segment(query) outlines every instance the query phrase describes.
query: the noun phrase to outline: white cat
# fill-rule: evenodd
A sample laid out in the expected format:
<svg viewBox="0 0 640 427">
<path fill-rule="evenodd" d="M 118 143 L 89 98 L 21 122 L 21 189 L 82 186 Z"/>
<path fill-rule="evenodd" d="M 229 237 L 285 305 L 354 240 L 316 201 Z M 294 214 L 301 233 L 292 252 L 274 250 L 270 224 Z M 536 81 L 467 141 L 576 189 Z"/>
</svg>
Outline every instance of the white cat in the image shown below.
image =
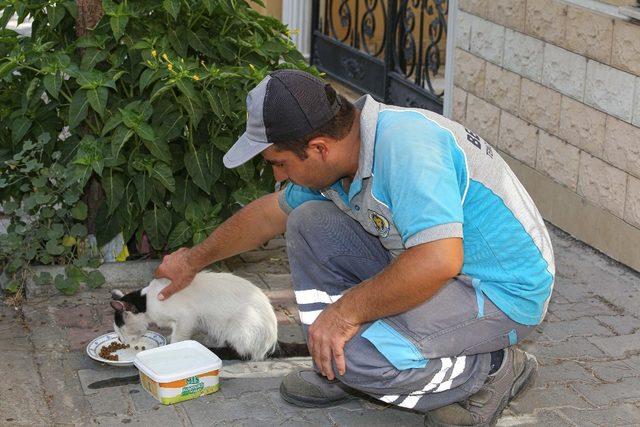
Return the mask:
<svg viewBox="0 0 640 427">
<path fill-rule="evenodd" d="M 277 320 L 273 309 L 266 295 L 257 287 L 245 279 L 228 273 L 201 272 L 197 274 L 191 284 L 164 301 L 158 301 L 157 294 L 171 282 L 167 279 L 155 279 L 147 287 L 125 294 L 117 289 L 112 292 L 111 306 L 115 309 L 114 329 L 123 343 L 132 345 L 138 341 L 147 330 L 149 323 L 172 329 L 170 343 L 189 339 L 197 331 L 205 333 L 210 341 L 206 344 L 212 347 L 223 347 L 228 344 L 241 356 L 256 360 L 262 360 L 275 349 L 277 342 Z"/>
</svg>

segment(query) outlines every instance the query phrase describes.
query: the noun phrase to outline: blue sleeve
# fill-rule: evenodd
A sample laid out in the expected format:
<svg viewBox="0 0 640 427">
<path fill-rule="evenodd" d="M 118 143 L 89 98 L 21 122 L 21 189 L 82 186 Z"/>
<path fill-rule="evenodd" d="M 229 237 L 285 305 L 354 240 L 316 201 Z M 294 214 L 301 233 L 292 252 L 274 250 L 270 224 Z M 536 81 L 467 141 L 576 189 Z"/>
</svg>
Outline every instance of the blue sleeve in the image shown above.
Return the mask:
<svg viewBox="0 0 640 427">
<path fill-rule="evenodd" d="M 280 191 L 278 198 L 280 208 L 286 213 L 289 214 L 294 209 L 303 203 L 312 200 L 328 200 L 318 191 L 312 190 L 295 184 L 289 183 L 284 190 Z"/>
<path fill-rule="evenodd" d="M 463 211 L 462 202 L 467 183 L 466 161 L 463 152 L 457 145 L 451 132 L 416 112 L 398 111 L 386 111 L 381 113 L 377 129 L 373 188 L 374 196 L 388 204 L 392 217 L 406 247 L 441 239 L 453 237 L 462 237 Z"/>
</svg>

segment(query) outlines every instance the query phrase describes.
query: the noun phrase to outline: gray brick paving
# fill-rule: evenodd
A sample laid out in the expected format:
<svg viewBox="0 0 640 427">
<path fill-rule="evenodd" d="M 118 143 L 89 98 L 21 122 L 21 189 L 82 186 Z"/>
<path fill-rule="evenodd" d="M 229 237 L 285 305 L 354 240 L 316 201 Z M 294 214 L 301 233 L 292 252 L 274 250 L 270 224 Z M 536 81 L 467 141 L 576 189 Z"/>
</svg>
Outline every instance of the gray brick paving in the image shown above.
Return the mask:
<svg viewBox="0 0 640 427">
<path fill-rule="evenodd" d="M 634 333 L 636 334 L 618 336 L 603 338 L 589 338 L 590 343 L 591 342 L 601 349 L 607 354 L 613 357 L 621 357 L 625 355 L 625 353 L 640 353 L 640 333 Z"/>
<path fill-rule="evenodd" d="M 582 427 L 601 426 L 635 426 L 640 425 L 640 411 L 637 406 L 630 404 L 623 404 L 618 406 L 595 409 L 584 410 L 584 409 L 579 410 L 574 408 L 563 408 L 558 411 Z"/>
<path fill-rule="evenodd" d="M 50 424 L 188 426 L 214 425 L 235 426 L 275 425 L 296 426 L 422 425 L 423 416 L 369 399 L 352 401 L 334 408 L 305 409 L 286 404 L 279 395 L 278 388 L 283 375 L 299 366 L 309 366 L 309 358 L 257 362 L 226 362 L 221 373 L 221 391 L 176 405 L 163 406 L 136 383 L 91 390 L 87 386 L 95 381 L 136 374 L 135 368 L 114 368 L 94 362 L 83 353 L 87 340 L 111 329 L 108 283 L 104 289 L 84 292 L 72 297 L 56 295 L 50 289 L 39 292 L 17 311 L 5 305 L 0 306 L 0 350 L 4 362 L 0 367 L 0 425 L 46 425 Z M 640 275 L 551 227 L 558 268 L 556 288 L 546 320 L 521 345 L 540 360 L 540 372 L 534 387 L 507 407 L 498 426 L 615 426 L 640 425 Z M 251 280 L 284 305 L 288 304 L 290 281 L 283 239 L 268 242 L 265 250 L 235 257 L 221 266 Z M 280 326 L 280 337 L 295 342 L 302 341 L 299 325 L 285 320 Z"/>
<path fill-rule="evenodd" d="M 615 403 L 638 403 L 640 400 L 640 377 L 624 378 L 615 383 L 594 384 L 580 383 L 575 383 L 570 386 L 583 396 L 596 407 L 600 407 Z"/>
</svg>

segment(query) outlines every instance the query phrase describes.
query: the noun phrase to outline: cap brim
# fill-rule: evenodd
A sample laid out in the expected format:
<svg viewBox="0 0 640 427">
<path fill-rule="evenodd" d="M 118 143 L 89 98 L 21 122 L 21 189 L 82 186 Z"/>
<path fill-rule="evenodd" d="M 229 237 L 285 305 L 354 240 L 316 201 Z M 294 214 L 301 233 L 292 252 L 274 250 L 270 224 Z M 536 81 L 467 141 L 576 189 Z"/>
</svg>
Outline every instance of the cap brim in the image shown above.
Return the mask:
<svg viewBox="0 0 640 427">
<path fill-rule="evenodd" d="M 229 169 L 237 167 L 248 161 L 272 145 L 271 143 L 256 142 L 250 139 L 245 132 L 229 150 L 223 157 L 223 164 Z"/>
</svg>

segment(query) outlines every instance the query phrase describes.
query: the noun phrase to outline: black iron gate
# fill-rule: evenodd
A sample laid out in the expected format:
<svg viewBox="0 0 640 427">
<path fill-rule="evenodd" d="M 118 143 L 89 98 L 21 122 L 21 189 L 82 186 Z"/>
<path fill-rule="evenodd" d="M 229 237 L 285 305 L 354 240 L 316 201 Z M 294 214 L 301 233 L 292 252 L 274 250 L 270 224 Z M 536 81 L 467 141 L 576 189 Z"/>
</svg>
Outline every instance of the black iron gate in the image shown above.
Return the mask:
<svg viewBox="0 0 640 427">
<path fill-rule="evenodd" d="M 311 62 L 324 72 L 341 83 L 358 91 L 369 93 L 379 100 L 390 104 L 424 108 L 441 113 L 443 104 L 444 72 L 444 60 L 448 7 L 448 0 L 313 0 Z"/>
</svg>

